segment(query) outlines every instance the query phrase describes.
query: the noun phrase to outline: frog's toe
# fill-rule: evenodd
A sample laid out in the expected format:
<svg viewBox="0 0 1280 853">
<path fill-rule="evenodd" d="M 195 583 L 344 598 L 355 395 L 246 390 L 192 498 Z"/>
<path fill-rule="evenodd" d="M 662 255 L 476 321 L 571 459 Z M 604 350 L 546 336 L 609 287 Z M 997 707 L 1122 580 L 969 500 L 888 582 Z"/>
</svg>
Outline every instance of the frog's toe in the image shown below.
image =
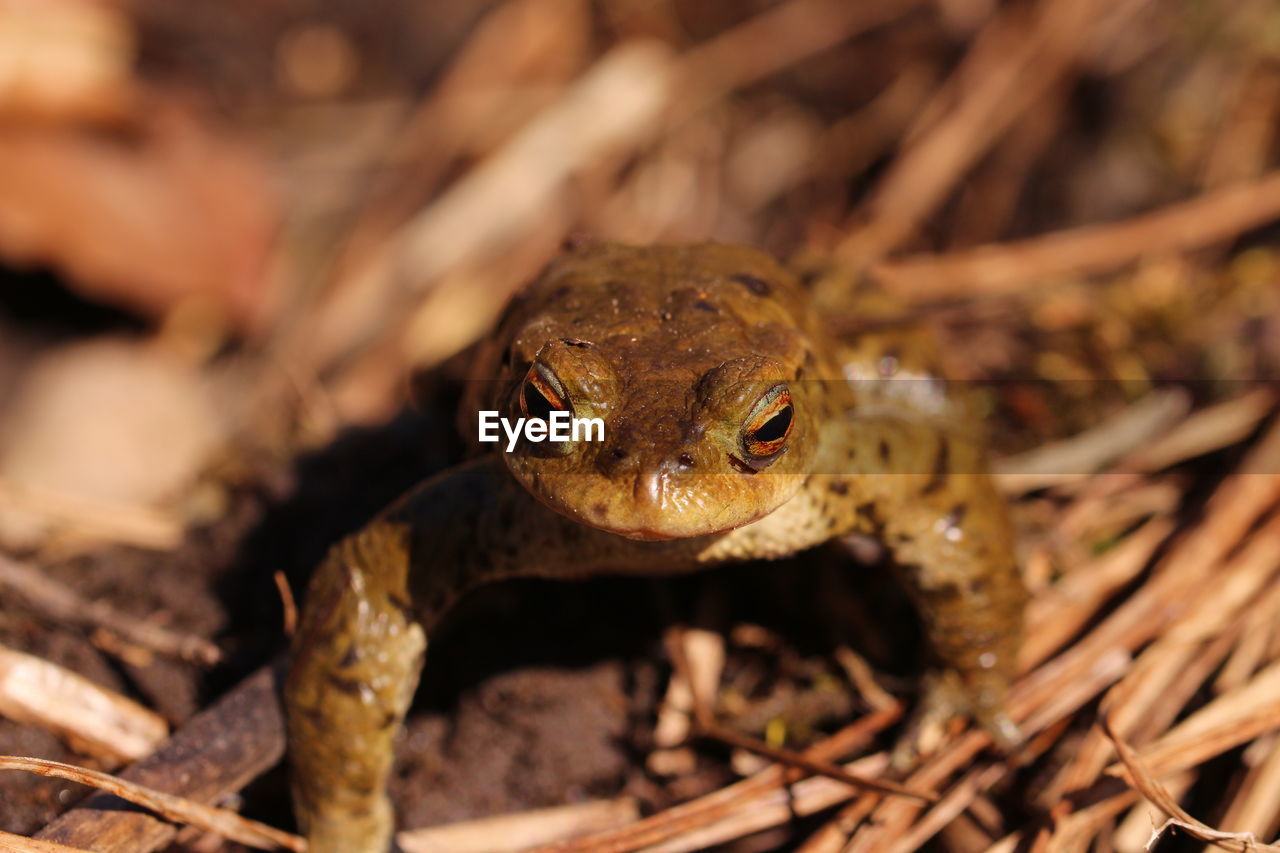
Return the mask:
<svg viewBox="0 0 1280 853">
<path fill-rule="evenodd" d="M 937 750 L 944 740 L 947 726 L 950 720 L 969 711 L 969 703 L 958 679 L 953 672 L 934 672 L 925 677 L 921 700 L 908 719 L 903 733 L 896 744 L 891 757 L 895 769 L 906 770 Z"/>
<path fill-rule="evenodd" d="M 937 750 L 943 744 L 949 723 L 956 717 L 969 717 L 979 724 L 992 738 L 998 749 L 1006 752 L 1014 750 L 1025 739 L 1022 732 L 998 702 L 989 701 L 993 695 L 1003 696 L 1003 691 L 977 690 L 966 686 L 954 671 L 946 671 L 927 675 L 921 701 L 909 719 L 905 730 L 894 749 L 892 761 L 895 768 L 906 769 Z"/>
<path fill-rule="evenodd" d="M 998 748 L 1006 753 L 1012 751 L 1022 744 L 1025 738 L 1023 733 L 1010 717 L 1003 711 L 978 716 L 979 721 L 992 738 Z"/>
</svg>

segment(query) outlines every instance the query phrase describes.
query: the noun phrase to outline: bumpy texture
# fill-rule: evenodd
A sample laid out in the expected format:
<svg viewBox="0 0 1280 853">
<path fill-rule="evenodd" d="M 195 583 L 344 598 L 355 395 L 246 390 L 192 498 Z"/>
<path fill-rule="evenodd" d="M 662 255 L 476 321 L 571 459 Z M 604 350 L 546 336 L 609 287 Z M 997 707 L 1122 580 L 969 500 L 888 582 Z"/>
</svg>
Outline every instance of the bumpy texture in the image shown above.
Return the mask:
<svg viewBox="0 0 1280 853">
<path fill-rule="evenodd" d="M 413 693 L 431 625 L 462 593 L 481 583 L 515 575 L 578 579 L 604 573 L 674 573 L 731 561 L 781 557 L 851 533 L 875 536 L 888 547 L 924 617 L 952 710 L 969 712 L 1005 744 L 1017 735 L 1001 709 L 1016 656 L 1025 594 L 1015 565 L 1005 508 L 986 471 L 983 447 L 961 398 L 937 379 L 926 344 L 916 334 L 868 334 L 838 343 L 826 334 L 795 277 L 757 249 L 716 244 L 644 247 L 603 244 L 568 251 L 513 303 L 477 368 L 473 409 L 495 409 L 512 419 L 561 409 L 604 421 L 604 442 L 528 442 L 459 467 L 421 485 L 360 532 L 337 544 L 312 581 L 285 690 L 296 807 L 314 853 L 380 853 L 388 848 L 393 819 L 384 789 L 392 758 L 391 743 Z"/>
</svg>

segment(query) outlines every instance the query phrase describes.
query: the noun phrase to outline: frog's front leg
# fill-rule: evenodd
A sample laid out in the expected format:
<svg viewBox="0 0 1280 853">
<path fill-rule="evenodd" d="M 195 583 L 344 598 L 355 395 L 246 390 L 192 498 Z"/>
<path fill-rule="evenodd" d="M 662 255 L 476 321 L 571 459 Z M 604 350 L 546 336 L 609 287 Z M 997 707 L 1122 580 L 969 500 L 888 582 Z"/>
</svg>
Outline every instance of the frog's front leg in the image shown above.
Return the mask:
<svg viewBox="0 0 1280 853">
<path fill-rule="evenodd" d="M 393 759 L 392 743 L 415 689 L 426 643 L 423 631 L 411 615 L 406 585 L 409 560 L 407 532 L 403 526 L 379 520 L 334 546 L 312 579 L 300 627 L 294 639 L 292 661 L 284 690 L 294 799 L 299 823 L 313 853 L 381 853 L 386 850 L 394 825 L 392 810 L 384 792 Z"/>
<path fill-rule="evenodd" d="M 858 426 L 848 446 L 848 465 L 860 473 L 848 484 L 892 554 L 923 617 L 932 648 L 944 672 L 929 701 L 936 705 L 927 712 L 969 712 L 987 729 L 1003 748 L 1012 747 L 1021 737 L 1003 708 L 1008 688 L 1015 674 L 1026 594 L 1015 560 L 1012 532 L 1004 503 L 988 472 L 981 444 L 970 436 L 924 421 L 888 417 Z M 943 707 L 939 698 L 959 707 Z"/>
<path fill-rule="evenodd" d="M 574 578 L 608 571 L 671 570 L 694 567 L 704 545 L 693 539 L 665 543 L 637 542 L 582 526 L 543 507 L 513 480 L 498 457 L 489 457 L 462 466 L 426 482 L 361 531 L 335 545 L 311 582 L 284 691 L 296 811 L 313 853 L 382 853 L 389 847 L 394 821 L 385 789 L 393 758 L 392 742 L 411 700 L 426 645 L 426 631 L 463 592 L 483 582 L 516 575 Z"/>
</svg>

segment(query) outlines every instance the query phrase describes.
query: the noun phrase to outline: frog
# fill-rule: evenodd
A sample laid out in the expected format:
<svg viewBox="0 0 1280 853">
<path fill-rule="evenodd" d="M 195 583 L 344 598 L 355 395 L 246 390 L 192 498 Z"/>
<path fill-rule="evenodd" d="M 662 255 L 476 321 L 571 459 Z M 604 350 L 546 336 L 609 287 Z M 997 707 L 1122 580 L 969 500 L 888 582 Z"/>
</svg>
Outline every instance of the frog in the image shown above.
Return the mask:
<svg viewBox="0 0 1280 853">
<path fill-rule="evenodd" d="M 939 675 L 929 701 L 942 714 L 968 713 L 1007 749 L 1020 737 L 1003 704 L 1015 672 L 1025 598 L 1007 508 L 990 475 L 981 425 L 964 391 L 940 376 L 936 354 L 918 335 L 834 335 L 798 274 L 761 249 L 718 242 L 639 246 L 591 240 L 566 249 L 514 298 L 479 354 L 465 412 L 486 410 L 525 424 L 568 415 L 604 425 L 576 440 L 540 440 L 529 430 L 423 482 L 362 528 L 334 545 L 312 576 L 283 687 L 295 811 L 312 853 L 383 853 L 391 844 L 395 814 L 386 793 L 395 739 L 414 694 L 430 636 L 444 613 L 475 587 L 515 576 L 579 580 L 603 574 L 668 575 L 724 564 L 787 557 L 828 542 L 870 538 L 885 547 L 918 609 Z"/>
</svg>

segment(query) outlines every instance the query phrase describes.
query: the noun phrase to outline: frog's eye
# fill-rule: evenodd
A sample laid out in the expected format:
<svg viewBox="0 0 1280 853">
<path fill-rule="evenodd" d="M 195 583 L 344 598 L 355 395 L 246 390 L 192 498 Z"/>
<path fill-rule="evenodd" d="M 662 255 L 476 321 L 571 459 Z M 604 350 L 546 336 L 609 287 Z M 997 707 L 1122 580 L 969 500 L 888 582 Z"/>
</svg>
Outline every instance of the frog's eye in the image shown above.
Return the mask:
<svg viewBox="0 0 1280 853">
<path fill-rule="evenodd" d="M 786 385 L 778 385 L 766 393 L 755 406 L 744 427 L 742 435 L 743 449 L 751 456 L 757 458 L 773 457 L 782 450 L 793 426 L 794 413 L 791 395 Z"/>
<path fill-rule="evenodd" d="M 556 411 L 572 411 L 562 387 L 552 371 L 539 363 L 535 363 L 530 368 L 521 387 L 519 398 L 521 413 L 528 418 L 549 421 L 552 413 Z"/>
</svg>

